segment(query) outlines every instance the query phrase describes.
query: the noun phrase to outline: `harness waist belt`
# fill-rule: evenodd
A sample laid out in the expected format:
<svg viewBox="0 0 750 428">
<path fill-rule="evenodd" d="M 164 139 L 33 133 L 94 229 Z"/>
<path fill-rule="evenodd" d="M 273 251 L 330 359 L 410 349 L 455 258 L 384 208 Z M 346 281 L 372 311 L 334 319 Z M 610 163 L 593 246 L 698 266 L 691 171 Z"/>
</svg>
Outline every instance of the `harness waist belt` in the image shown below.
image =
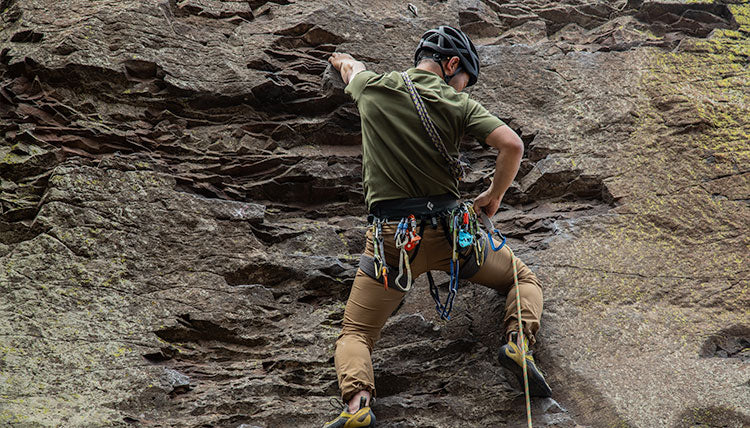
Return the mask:
<svg viewBox="0 0 750 428">
<path fill-rule="evenodd" d="M 374 202 L 370 210 L 370 215 L 383 219 L 398 219 L 407 217 L 411 214 L 420 219 L 434 217 L 459 207 L 459 201 L 453 194 L 443 194 L 425 197 L 396 199 Z"/>
</svg>

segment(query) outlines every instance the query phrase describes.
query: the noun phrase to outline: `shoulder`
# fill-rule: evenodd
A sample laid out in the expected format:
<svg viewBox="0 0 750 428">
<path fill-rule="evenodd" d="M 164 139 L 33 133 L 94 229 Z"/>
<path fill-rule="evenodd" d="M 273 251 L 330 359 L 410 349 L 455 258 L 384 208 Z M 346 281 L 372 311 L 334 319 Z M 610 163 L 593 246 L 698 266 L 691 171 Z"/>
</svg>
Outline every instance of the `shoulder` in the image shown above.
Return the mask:
<svg viewBox="0 0 750 428">
<path fill-rule="evenodd" d="M 377 73 L 367 70 L 358 72 L 355 76 L 354 75 L 346 87 L 345 92 L 351 96 L 356 102 L 367 88 L 375 86 L 396 88 L 404 84 L 399 72 L 395 71 L 384 73 Z"/>
<path fill-rule="evenodd" d="M 467 96 L 464 114 L 464 122 L 468 133 L 475 136 L 481 141 L 485 141 L 488 135 L 495 129 L 506 124 L 503 121 L 493 114 L 488 111 L 484 106 L 477 101 Z"/>
</svg>

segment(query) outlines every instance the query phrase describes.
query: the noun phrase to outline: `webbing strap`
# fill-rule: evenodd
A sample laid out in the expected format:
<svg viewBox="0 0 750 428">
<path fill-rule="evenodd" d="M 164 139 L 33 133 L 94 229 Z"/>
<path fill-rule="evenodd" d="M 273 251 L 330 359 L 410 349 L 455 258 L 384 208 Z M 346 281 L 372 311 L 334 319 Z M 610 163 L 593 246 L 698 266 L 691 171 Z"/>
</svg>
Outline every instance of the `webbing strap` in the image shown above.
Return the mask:
<svg viewBox="0 0 750 428">
<path fill-rule="evenodd" d="M 374 258 L 363 253 L 360 258 L 359 267 L 365 274 L 374 279 L 381 281 L 376 274 L 374 267 Z M 405 282 L 406 278 L 404 276 L 399 283 L 395 283 L 400 269 L 388 266 L 387 272 L 388 283 L 394 285 L 397 290 L 403 291 L 407 285 Z"/>
<path fill-rule="evenodd" d="M 447 151 L 434 123 L 430 118 L 422 99 L 410 78 L 406 72 L 402 72 L 401 75 L 409 92 L 418 114 L 426 131 L 431 139 L 437 150 L 449 165 L 451 175 L 457 180 L 462 180 L 466 177 L 465 165 L 457 158 L 452 157 Z"/>
</svg>

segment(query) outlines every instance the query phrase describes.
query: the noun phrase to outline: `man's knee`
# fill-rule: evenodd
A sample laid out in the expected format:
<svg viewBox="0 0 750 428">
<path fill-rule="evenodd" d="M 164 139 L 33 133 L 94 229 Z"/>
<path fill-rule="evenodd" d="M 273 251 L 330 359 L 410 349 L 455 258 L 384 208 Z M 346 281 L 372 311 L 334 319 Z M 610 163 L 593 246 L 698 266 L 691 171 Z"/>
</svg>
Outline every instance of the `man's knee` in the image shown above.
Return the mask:
<svg viewBox="0 0 750 428">
<path fill-rule="evenodd" d="M 365 332 L 358 330 L 348 329 L 345 327 L 339 336 L 336 342 L 336 347 L 337 351 L 346 349 L 350 349 L 353 347 L 363 347 L 367 349 L 368 353 L 371 353 L 375 342 L 377 341 L 379 333 Z"/>
<path fill-rule="evenodd" d="M 538 278 L 529 267 L 519 260 L 517 260 L 517 269 L 518 279 L 519 283 L 527 283 L 532 284 L 541 290 L 541 283 Z"/>
</svg>

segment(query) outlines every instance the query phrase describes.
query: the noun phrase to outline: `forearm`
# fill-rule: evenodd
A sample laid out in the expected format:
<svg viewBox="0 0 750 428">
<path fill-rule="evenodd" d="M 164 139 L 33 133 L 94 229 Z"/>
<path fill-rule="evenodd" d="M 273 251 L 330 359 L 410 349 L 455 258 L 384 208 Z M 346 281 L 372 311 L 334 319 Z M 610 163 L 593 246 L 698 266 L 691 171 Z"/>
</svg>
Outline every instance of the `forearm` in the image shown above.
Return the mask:
<svg viewBox="0 0 750 428">
<path fill-rule="evenodd" d="M 505 193 L 510 186 L 518 171 L 523 151 L 510 148 L 505 148 L 498 153 L 496 160 L 494 177 L 488 191 L 493 198 L 502 198 Z"/>
<path fill-rule="evenodd" d="M 346 85 L 348 84 L 354 76 L 357 73 L 366 69 L 363 63 L 353 59 L 342 61 L 340 72 L 342 79 Z"/>
</svg>

